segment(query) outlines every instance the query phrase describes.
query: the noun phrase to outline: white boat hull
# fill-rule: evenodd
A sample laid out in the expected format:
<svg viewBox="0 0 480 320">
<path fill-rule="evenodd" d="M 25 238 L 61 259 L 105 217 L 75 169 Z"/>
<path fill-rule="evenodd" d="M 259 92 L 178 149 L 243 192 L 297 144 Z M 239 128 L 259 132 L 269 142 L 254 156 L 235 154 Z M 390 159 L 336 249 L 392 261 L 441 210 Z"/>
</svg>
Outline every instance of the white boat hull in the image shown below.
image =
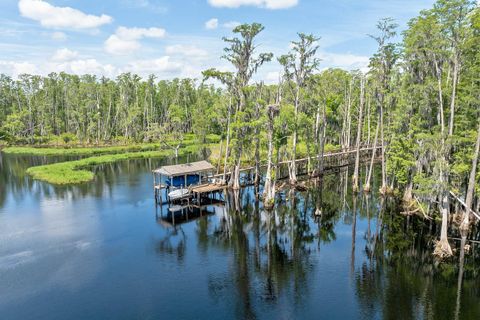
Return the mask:
<svg viewBox="0 0 480 320">
<path fill-rule="evenodd" d="M 182 198 L 187 195 L 188 195 L 189 191 L 188 189 L 179 189 L 172 191 L 168 193 L 168 197 L 172 200 L 173 200 L 177 199 Z"/>
</svg>

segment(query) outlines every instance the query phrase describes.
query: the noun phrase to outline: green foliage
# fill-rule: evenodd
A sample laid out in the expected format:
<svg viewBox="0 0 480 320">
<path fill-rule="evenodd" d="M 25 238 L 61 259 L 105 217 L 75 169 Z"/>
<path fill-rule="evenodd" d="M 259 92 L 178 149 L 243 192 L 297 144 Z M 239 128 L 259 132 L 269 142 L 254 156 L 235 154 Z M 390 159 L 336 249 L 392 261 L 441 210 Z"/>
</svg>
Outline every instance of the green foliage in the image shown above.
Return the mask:
<svg viewBox="0 0 480 320">
<path fill-rule="evenodd" d="M 111 146 L 93 147 L 71 147 L 67 146 L 61 147 L 5 147 L 2 151 L 7 154 L 27 155 L 50 156 L 87 156 L 107 154 L 111 154 L 150 151 L 158 150 L 165 147 L 165 145 L 173 147 L 177 146 L 179 142 L 173 139 L 173 136 L 165 136 L 165 144 L 156 143 L 136 144 Z M 205 143 L 199 143 L 197 135 L 191 134 L 187 134 L 181 144 L 181 146 L 193 148 L 194 145 L 198 148 L 212 144 L 220 143 L 220 135 L 210 134 L 205 137 Z M 49 142 L 50 143 L 55 139 L 50 139 Z"/>
<path fill-rule="evenodd" d="M 158 144 L 146 144 L 142 145 L 118 146 L 103 147 L 99 147 L 61 148 L 58 147 L 54 148 L 46 148 L 24 147 L 8 147 L 2 150 L 7 154 L 28 155 L 49 156 L 87 156 L 103 154 L 115 154 L 125 152 L 129 152 L 153 150 L 157 149 L 161 146 Z"/>
<path fill-rule="evenodd" d="M 155 125 L 166 129 L 171 134 L 193 133 L 194 118 L 200 115 L 206 116 L 204 121 L 195 123 L 195 130 L 202 128 L 206 133 L 220 134 L 222 128 L 210 126 L 209 117 L 217 116 L 209 112 L 198 111 L 198 106 L 203 105 L 204 110 L 218 104 L 223 91 L 207 85 L 200 85 L 191 79 L 176 79 L 169 81 L 164 80 L 156 82 L 154 75 L 142 80 L 139 76 L 128 73 L 120 75 L 114 80 L 87 75 L 81 77 L 62 73 L 51 73 L 46 77 L 27 75 L 21 76 L 17 82 L 5 76 L 0 76 L 0 131 L 7 133 L 17 144 L 49 143 L 56 144 L 70 144 L 74 143 L 87 144 L 102 144 L 114 142 L 129 143 L 147 141 L 150 137 L 146 134 Z M 64 142 L 56 138 L 66 133 Z"/>
</svg>

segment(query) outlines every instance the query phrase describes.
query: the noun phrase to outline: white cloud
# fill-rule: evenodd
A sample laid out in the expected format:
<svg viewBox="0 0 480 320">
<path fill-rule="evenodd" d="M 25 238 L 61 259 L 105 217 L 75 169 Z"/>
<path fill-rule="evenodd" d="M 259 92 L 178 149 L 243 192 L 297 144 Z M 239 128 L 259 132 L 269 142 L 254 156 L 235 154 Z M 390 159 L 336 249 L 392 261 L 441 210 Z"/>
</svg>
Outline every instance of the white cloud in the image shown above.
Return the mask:
<svg viewBox="0 0 480 320">
<path fill-rule="evenodd" d="M 351 70 L 358 69 L 364 72 L 368 67 L 369 61 L 369 57 L 365 56 L 361 56 L 348 53 L 345 54 L 337 53 L 322 52 L 318 54 L 322 60 L 321 63 L 322 66 L 331 67 L 341 68 Z"/>
<path fill-rule="evenodd" d="M 233 29 L 241 24 L 240 22 L 234 21 L 230 21 L 225 23 L 224 22 L 223 27 L 230 29 Z"/>
<path fill-rule="evenodd" d="M 273 72 L 268 72 L 265 77 L 265 82 L 269 84 L 275 84 L 279 82 L 280 76 L 280 72 L 276 71 L 271 71 Z"/>
<path fill-rule="evenodd" d="M 133 8 L 140 8 L 148 10 L 152 12 L 163 14 L 167 13 L 168 12 L 168 8 L 167 7 L 160 4 L 158 4 L 149 0 L 122 0 L 122 3 L 128 7 Z"/>
<path fill-rule="evenodd" d="M 109 64 L 104 65 L 100 63 L 95 59 L 88 59 L 84 60 L 75 60 L 68 63 L 64 65 L 66 71 L 70 71 L 72 73 L 80 75 L 87 74 L 92 74 L 109 76 L 111 77 L 116 74 L 116 68 Z M 58 67 L 62 68 L 62 64 Z"/>
<path fill-rule="evenodd" d="M 299 0 L 208 0 L 209 4 L 215 7 L 237 8 L 241 6 L 254 6 L 262 8 L 271 9 L 273 10 L 278 9 L 284 9 L 292 7 L 298 4 Z"/>
<path fill-rule="evenodd" d="M 200 76 L 200 72 L 205 68 L 199 68 L 195 65 L 188 65 L 184 62 L 174 60 L 169 56 L 162 56 L 155 58 L 124 61 L 120 64 L 116 63 L 105 63 L 94 58 L 78 59 L 80 58 L 69 59 L 66 61 L 47 59 L 43 62 L 37 61 L 18 61 L 0 60 L 0 74 L 6 74 L 17 80 L 19 75 L 24 74 L 40 75 L 46 76 L 52 72 L 58 73 L 63 72 L 79 75 L 89 74 L 99 76 L 105 76 L 112 79 L 125 72 L 131 72 L 139 75 L 145 77 L 151 74 L 155 74 L 162 79 L 170 79 L 178 77 L 195 76 Z"/>
<path fill-rule="evenodd" d="M 56 31 L 51 34 L 51 38 L 54 40 L 61 41 L 63 41 L 67 39 L 67 35 L 66 34 L 62 32 Z"/>
<path fill-rule="evenodd" d="M 22 74 L 41 75 L 45 76 L 53 72 L 64 72 L 77 75 L 92 74 L 100 76 L 104 75 L 111 78 L 117 76 L 119 72 L 117 68 L 110 64 L 103 64 L 92 58 L 88 59 L 80 59 L 68 61 L 48 61 L 41 64 L 25 61 L 21 62 L 13 61 L 4 61 L 0 60 L 0 73 L 9 75 L 16 79 Z"/>
<path fill-rule="evenodd" d="M 19 75 L 24 74 L 33 74 L 37 73 L 37 69 L 34 63 L 26 62 L 4 61 L 0 60 L 0 73 L 2 74 L 6 74 L 10 75 L 14 78 L 18 78 Z"/>
<path fill-rule="evenodd" d="M 42 0 L 20 0 L 18 4 L 19 9 L 22 16 L 40 22 L 41 25 L 45 27 L 58 28 L 89 29 L 96 28 L 112 22 L 113 18 L 107 15 L 103 14 L 99 16 L 83 13 L 82 11 L 68 7 L 60 7 L 54 6 Z"/>
<path fill-rule="evenodd" d="M 78 56 L 78 52 L 69 50 L 68 48 L 63 48 L 58 50 L 57 50 L 52 57 L 52 60 L 61 62 L 70 61 L 76 59 Z"/>
<path fill-rule="evenodd" d="M 120 26 L 122 27 L 117 28 L 116 33 L 119 37 L 125 40 L 137 40 L 145 37 L 154 38 L 163 38 L 166 34 L 165 29 L 152 27 L 153 28 L 135 28 L 137 27 L 131 28 L 124 27 Z"/>
<path fill-rule="evenodd" d="M 118 69 L 110 64 L 103 64 L 99 62 L 93 58 L 88 59 L 80 59 L 62 62 L 58 63 L 56 62 L 50 63 L 46 65 L 47 70 L 43 73 L 48 73 L 54 70 L 57 72 L 61 72 L 63 71 L 67 73 L 79 75 L 90 74 L 101 76 L 114 77 L 118 74 Z"/>
<path fill-rule="evenodd" d="M 218 26 L 218 20 L 217 18 L 213 18 L 209 20 L 205 23 L 205 28 L 209 30 L 212 30 L 217 28 Z"/>
<path fill-rule="evenodd" d="M 139 42 L 135 40 L 126 40 L 122 39 L 116 35 L 112 35 L 105 41 L 104 46 L 105 51 L 111 54 L 119 55 L 124 54 L 129 54 L 139 49 L 141 46 Z"/>
<path fill-rule="evenodd" d="M 165 52 L 170 55 L 181 55 L 191 57 L 204 57 L 208 56 L 208 52 L 205 50 L 192 45 L 172 45 L 166 47 Z"/>
<path fill-rule="evenodd" d="M 159 74 L 173 74 L 178 75 L 182 70 L 183 65 L 178 62 L 171 61 L 169 56 L 165 56 L 158 58 L 154 59 L 138 60 L 130 62 L 121 72 L 127 72 L 127 71 L 142 75 L 144 76 L 152 73 Z"/>
<path fill-rule="evenodd" d="M 107 39 L 104 44 L 105 51 L 111 54 L 122 55 L 129 54 L 139 49 L 141 45 L 139 41 L 143 38 L 162 38 L 166 35 L 166 31 L 161 28 L 133 28 L 119 27 L 114 34 Z"/>
</svg>

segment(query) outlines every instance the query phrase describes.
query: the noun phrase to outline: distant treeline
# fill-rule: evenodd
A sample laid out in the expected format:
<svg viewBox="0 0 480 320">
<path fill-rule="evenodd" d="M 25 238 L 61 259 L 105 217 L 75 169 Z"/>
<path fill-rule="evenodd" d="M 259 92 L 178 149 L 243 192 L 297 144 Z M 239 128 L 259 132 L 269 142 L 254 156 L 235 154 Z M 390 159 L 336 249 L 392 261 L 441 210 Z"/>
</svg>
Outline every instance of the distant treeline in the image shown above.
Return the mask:
<svg viewBox="0 0 480 320">
<path fill-rule="evenodd" d="M 0 127 L 5 139 L 24 143 L 47 142 L 60 134 L 66 141 L 75 140 L 86 143 L 108 142 L 117 139 L 136 141 L 148 141 L 161 132 L 198 133 L 204 135 L 208 132 L 219 132 L 221 128 L 221 115 L 218 106 L 221 102 L 221 91 L 211 86 L 200 85 L 191 79 L 177 79 L 170 81 L 156 81 L 153 75 L 143 81 L 139 76 L 128 73 L 120 75 L 117 79 L 98 78 L 92 75 L 77 76 L 64 73 L 52 73 L 45 77 L 34 75 L 21 75 L 17 81 L 4 75 L 0 75 Z"/>
</svg>

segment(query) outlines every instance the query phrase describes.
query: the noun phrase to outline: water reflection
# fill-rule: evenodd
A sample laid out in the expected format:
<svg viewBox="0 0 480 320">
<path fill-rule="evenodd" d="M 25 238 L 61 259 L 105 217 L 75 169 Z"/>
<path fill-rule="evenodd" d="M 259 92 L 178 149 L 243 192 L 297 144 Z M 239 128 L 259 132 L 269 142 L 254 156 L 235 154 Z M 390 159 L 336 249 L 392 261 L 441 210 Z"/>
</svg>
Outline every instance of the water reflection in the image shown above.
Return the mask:
<svg viewBox="0 0 480 320">
<path fill-rule="evenodd" d="M 50 198 L 70 200 L 81 200 L 88 196 L 93 196 L 97 198 L 111 198 L 114 186 L 121 184 L 134 188 L 145 182 L 139 179 L 139 175 L 149 172 L 153 169 L 165 164 L 169 164 L 173 162 L 173 158 L 155 159 L 140 159 L 132 161 L 124 161 L 100 165 L 90 168 L 95 174 L 95 181 L 76 185 L 56 186 L 34 180 L 26 174 L 26 169 L 30 167 L 52 163 L 78 159 L 82 157 L 58 157 L 6 155 L 0 152 L 0 210 L 5 204 L 7 196 L 12 196 L 17 203 L 26 195 L 33 197 L 36 201 L 40 201 L 45 198 Z M 187 161 L 191 156 L 187 157 L 181 157 L 179 161 Z"/>
<path fill-rule="evenodd" d="M 34 306 L 41 318 L 82 318 L 85 303 L 97 317 L 133 318 L 144 317 L 156 318 L 207 317 L 214 319 L 235 318 L 326 318 L 477 319 L 480 315 L 480 290 L 478 274 L 479 251 L 472 244 L 469 251 L 458 241 L 458 255 L 449 263 L 437 264 L 431 254 L 436 231 L 435 223 L 398 214 L 397 203 L 376 194 L 352 194 L 349 169 L 327 176 L 323 180 L 308 184 L 305 192 L 283 191 L 277 196 L 275 210 L 265 211 L 253 188 L 224 193 L 222 203 L 215 202 L 202 207 L 154 207 L 150 169 L 162 165 L 160 160 L 134 160 L 96 167 L 95 182 L 79 186 L 57 187 L 34 181 L 24 175 L 25 166 L 52 160 L 42 158 L 2 157 L 0 161 L 0 238 L 2 244 L 0 251 L 0 287 L 9 289 L 0 295 L 0 312 L 8 319 L 29 318 L 25 306 Z M 120 307 L 106 312 L 104 306 L 114 303 Z"/>
<path fill-rule="evenodd" d="M 349 273 L 353 281 L 354 291 L 362 318 L 393 318 L 414 319 L 419 317 L 451 319 L 459 305 L 460 292 L 447 289 L 455 271 L 456 264 L 436 264 L 431 254 L 432 240 L 435 236 L 426 234 L 430 224 L 412 217 L 406 218 L 397 214 L 397 203 L 373 194 L 351 195 L 347 170 L 338 176 L 327 176 L 320 185 L 312 185 L 307 192 L 293 192 L 287 190 L 279 195 L 275 209 L 271 211 L 264 211 L 252 188 L 233 193 L 227 193 L 225 206 L 217 210 L 207 209 L 203 213 L 207 216 L 196 221 L 197 241 L 203 253 L 215 248 L 232 255 L 228 273 L 209 275 L 209 293 L 216 302 L 230 297 L 235 303 L 235 317 L 251 319 L 262 317 L 262 304 L 280 308 L 279 304 L 290 298 L 286 313 L 292 315 L 301 310 L 300 314 L 308 314 L 309 301 L 315 298 L 315 292 L 325 289 L 312 282 L 323 266 L 321 251 L 323 246 L 335 245 L 338 232 L 345 233 L 343 226 L 350 226 Z M 463 263 L 459 264 L 458 287 L 463 279 Z M 437 290 L 444 291 L 451 300 L 436 294 Z M 478 300 L 479 294 L 469 293 L 471 299 Z M 439 309 L 442 305 L 448 312 Z"/>
</svg>

